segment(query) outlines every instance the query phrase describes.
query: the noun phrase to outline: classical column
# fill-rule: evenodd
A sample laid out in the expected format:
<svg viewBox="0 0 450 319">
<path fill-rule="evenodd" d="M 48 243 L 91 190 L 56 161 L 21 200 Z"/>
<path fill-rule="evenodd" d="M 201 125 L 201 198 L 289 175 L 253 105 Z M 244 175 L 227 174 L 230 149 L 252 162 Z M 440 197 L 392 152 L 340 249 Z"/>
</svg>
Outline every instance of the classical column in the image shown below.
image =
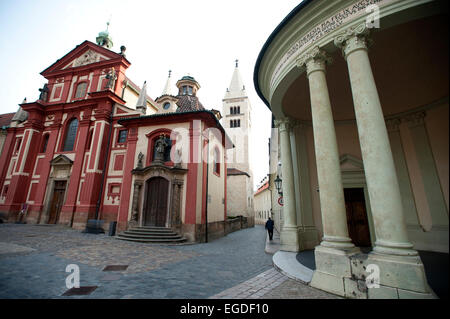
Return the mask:
<svg viewBox="0 0 450 319">
<path fill-rule="evenodd" d="M 352 249 L 354 246 L 349 237 L 348 232 L 346 212 L 343 188 L 342 184 L 338 149 L 336 136 L 330 101 L 325 74 L 325 64 L 331 60 L 324 51 L 316 47 L 311 51 L 301 57 L 297 64 L 300 67 L 306 66 L 307 76 L 309 81 L 312 117 L 315 150 L 316 158 L 320 200 L 323 229 L 323 239 L 321 246 L 343 249 Z"/>
<path fill-rule="evenodd" d="M 282 185 L 284 207 L 283 208 L 284 224 L 280 234 L 280 248 L 281 250 L 298 252 L 299 248 L 298 231 L 296 216 L 296 208 L 294 184 L 294 178 L 292 160 L 291 145 L 290 140 L 291 120 L 288 118 L 284 118 L 275 121 L 276 125 L 279 129 L 279 137 L 281 153 Z"/>
<path fill-rule="evenodd" d="M 384 118 L 368 55 L 367 42 L 368 29 L 364 23 L 356 27 L 349 29 L 344 33 L 336 37 L 335 44 L 342 49 L 348 66 L 357 124 L 369 195 L 375 229 L 376 237 L 374 252 L 392 255 L 417 255 L 417 251 L 413 250 L 413 246 L 408 240 L 399 186 Z"/>
</svg>

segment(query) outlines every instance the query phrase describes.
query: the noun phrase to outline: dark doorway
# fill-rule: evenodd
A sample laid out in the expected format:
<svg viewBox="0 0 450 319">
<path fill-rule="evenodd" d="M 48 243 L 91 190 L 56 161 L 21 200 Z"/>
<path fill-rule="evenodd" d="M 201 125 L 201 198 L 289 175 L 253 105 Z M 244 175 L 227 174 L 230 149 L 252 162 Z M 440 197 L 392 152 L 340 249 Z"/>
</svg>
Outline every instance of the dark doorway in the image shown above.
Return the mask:
<svg viewBox="0 0 450 319">
<path fill-rule="evenodd" d="M 59 218 L 59 216 L 61 209 L 63 205 L 65 192 L 66 188 L 66 181 L 55 181 L 54 186 L 53 195 L 52 199 L 50 203 L 50 208 L 48 224 L 56 224 Z"/>
<path fill-rule="evenodd" d="M 154 177 L 147 181 L 146 190 L 147 188 L 144 226 L 152 226 L 165 227 L 166 223 L 167 209 L 168 199 L 169 181 L 161 177 Z"/>
<path fill-rule="evenodd" d="M 371 243 L 369 227 L 366 208 L 364 193 L 364 188 L 345 188 L 344 191 L 346 209 L 347 217 L 347 223 L 350 237 L 355 245 L 359 247 L 370 247 Z"/>
</svg>

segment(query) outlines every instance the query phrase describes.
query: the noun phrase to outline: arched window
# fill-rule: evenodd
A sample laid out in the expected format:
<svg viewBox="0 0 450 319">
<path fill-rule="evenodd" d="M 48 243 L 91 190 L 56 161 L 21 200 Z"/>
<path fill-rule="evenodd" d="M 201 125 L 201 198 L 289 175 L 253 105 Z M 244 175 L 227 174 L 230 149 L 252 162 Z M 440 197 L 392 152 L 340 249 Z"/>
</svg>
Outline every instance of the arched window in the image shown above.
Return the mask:
<svg viewBox="0 0 450 319">
<path fill-rule="evenodd" d="M 240 107 L 238 105 L 237 110 L 237 114 L 240 114 Z"/>
<path fill-rule="evenodd" d="M 240 127 L 240 120 L 241 119 L 237 120 L 237 127 Z"/>
<path fill-rule="evenodd" d="M 49 134 L 45 134 L 43 137 L 43 139 L 41 147 L 41 153 L 45 153 L 46 151 L 49 138 Z"/>
<path fill-rule="evenodd" d="M 230 120 L 230 128 L 233 128 L 233 120 Z"/>
<path fill-rule="evenodd" d="M 82 82 L 77 85 L 75 94 L 75 98 L 84 98 L 86 94 L 87 84 L 87 82 Z"/>
<path fill-rule="evenodd" d="M 78 122 L 77 118 L 73 118 L 67 126 L 66 134 L 64 142 L 62 151 L 73 151 L 74 148 L 77 131 L 78 126 Z"/>
<path fill-rule="evenodd" d="M 218 148 L 216 147 L 214 150 L 214 155 L 213 170 L 214 174 L 221 176 L 220 175 L 220 152 Z"/>
<path fill-rule="evenodd" d="M 230 107 L 230 114 L 233 114 L 233 107 Z"/>
</svg>

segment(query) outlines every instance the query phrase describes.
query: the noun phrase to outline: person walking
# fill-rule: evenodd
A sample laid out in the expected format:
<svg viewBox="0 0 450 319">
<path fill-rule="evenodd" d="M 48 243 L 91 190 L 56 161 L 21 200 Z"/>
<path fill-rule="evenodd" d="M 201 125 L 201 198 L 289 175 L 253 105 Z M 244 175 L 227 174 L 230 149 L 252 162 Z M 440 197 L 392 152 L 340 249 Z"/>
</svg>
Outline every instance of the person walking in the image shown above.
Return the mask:
<svg viewBox="0 0 450 319">
<path fill-rule="evenodd" d="M 267 229 L 269 236 L 269 240 L 272 240 L 273 236 L 273 232 L 274 224 L 273 220 L 269 217 L 265 225 L 266 230 Z"/>
</svg>

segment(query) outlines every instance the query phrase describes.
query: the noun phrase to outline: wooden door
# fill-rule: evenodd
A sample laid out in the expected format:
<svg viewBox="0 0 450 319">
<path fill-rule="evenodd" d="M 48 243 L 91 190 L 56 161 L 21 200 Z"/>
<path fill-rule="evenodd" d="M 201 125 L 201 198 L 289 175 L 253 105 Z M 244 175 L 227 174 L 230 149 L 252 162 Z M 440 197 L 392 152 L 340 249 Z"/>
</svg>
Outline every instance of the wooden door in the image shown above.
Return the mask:
<svg viewBox="0 0 450 319">
<path fill-rule="evenodd" d="M 169 182 L 165 179 L 161 177 L 154 177 L 147 181 L 147 188 L 145 216 L 144 225 L 147 226 L 152 226 L 165 227 L 166 225 L 168 198 Z"/>
<path fill-rule="evenodd" d="M 347 223 L 350 237 L 355 245 L 359 247 L 370 247 L 371 243 L 369 227 L 367 215 L 363 188 L 345 188 L 344 191 L 345 200 L 347 217 Z"/>
<path fill-rule="evenodd" d="M 52 200 L 51 199 L 50 206 L 50 210 L 48 224 L 54 224 L 58 221 L 60 212 L 64 202 L 64 198 L 66 186 L 66 181 L 55 181 Z"/>
</svg>

